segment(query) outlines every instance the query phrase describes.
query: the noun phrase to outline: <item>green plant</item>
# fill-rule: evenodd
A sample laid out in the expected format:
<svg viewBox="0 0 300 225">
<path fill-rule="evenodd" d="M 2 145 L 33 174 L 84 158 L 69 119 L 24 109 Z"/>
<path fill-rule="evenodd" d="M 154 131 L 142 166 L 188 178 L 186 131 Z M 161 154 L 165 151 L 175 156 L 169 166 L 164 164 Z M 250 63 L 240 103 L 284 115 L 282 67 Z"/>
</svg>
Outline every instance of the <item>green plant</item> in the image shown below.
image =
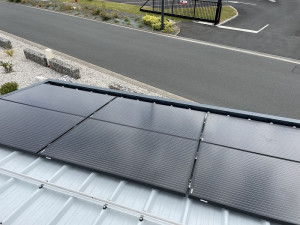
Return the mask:
<svg viewBox="0 0 300 225">
<path fill-rule="evenodd" d="M 115 18 L 114 21 L 115 23 L 119 23 L 119 19 L 117 18 Z"/>
<path fill-rule="evenodd" d="M 0 94 L 2 95 L 18 90 L 18 84 L 15 82 L 8 82 L 4 84 L 0 87 Z"/>
<path fill-rule="evenodd" d="M 9 73 L 13 71 L 13 66 L 12 62 L 6 62 L 0 61 L 0 67 L 1 65 L 4 69 L 6 73 Z"/>
<path fill-rule="evenodd" d="M 7 0 L 10 2 L 14 2 L 14 0 Z"/>
<path fill-rule="evenodd" d="M 135 17 L 135 21 L 137 22 L 141 20 L 140 19 L 139 17 Z"/>
<path fill-rule="evenodd" d="M 101 16 L 104 21 L 106 21 L 110 19 L 111 19 L 111 15 L 108 13 L 104 11 L 102 13 L 101 11 Z"/>
<path fill-rule="evenodd" d="M 60 11 L 69 11 L 73 9 L 74 8 L 70 5 L 68 5 L 62 4 L 60 7 Z"/>
<path fill-rule="evenodd" d="M 15 3 L 21 3 L 21 0 L 15 0 Z"/>
<path fill-rule="evenodd" d="M 128 17 L 125 17 L 124 20 L 125 22 L 129 22 L 130 21 Z"/>
<path fill-rule="evenodd" d="M 14 50 L 12 49 L 6 49 L 5 52 L 9 57 L 12 57 L 14 53 Z"/>
<path fill-rule="evenodd" d="M 139 23 L 138 27 L 141 28 L 143 27 L 143 24 L 141 23 Z"/>
<path fill-rule="evenodd" d="M 143 20 L 144 24 L 151 26 L 153 30 L 160 30 L 161 28 L 161 19 L 155 16 L 147 15 L 143 17 Z M 173 31 L 172 24 L 169 20 L 165 20 L 164 23 L 164 31 L 168 33 L 172 33 Z"/>
<path fill-rule="evenodd" d="M 112 17 L 116 19 L 120 17 L 119 16 L 115 11 L 112 15 Z"/>
<path fill-rule="evenodd" d="M 162 32 L 167 33 L 172 33 L 175 31 L 171 28 L 173 27 L 165 27 L 163 31 L 162 29 Z"/>
<path fill-rule="evenodd" d="M 95 16 L 100 14 L 100 9 L 97 8 L 93 8 L 91 12 L 91 14 Z"/>
</svg>

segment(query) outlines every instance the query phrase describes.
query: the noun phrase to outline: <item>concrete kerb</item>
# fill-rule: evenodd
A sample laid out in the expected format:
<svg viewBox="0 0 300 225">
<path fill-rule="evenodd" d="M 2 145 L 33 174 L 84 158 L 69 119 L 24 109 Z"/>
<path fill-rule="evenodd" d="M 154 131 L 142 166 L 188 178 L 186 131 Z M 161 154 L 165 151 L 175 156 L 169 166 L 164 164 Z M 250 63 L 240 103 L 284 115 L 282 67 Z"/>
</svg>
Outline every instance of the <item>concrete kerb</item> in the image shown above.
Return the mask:
<svg viewBox="0 0 300 225">
<path fill-rule="evenodd" d="M 78 63 L 95 70 L 121 80 L 139 87 L 156 93 L 166 98 L 192 102 L 191 100 L 185 98 L 166 91 L 160 89 L 150 85 L 144 83 L 125 76 L 106 69 L 90 63 L 71 56 L 61 52 L 54 50 L 53 49 L 53 53 L 56 55 L 71 61 Z M 40 49 L 47 49 L 48 47 L 39 44 L 28 40 L 23 38 L 4 31 L 0 30 L 0 33 L 2 33 L 7 36 L 9 36 L 15 39 L 23 42 L 27 44 L 31 45 Z"/>
</svg>

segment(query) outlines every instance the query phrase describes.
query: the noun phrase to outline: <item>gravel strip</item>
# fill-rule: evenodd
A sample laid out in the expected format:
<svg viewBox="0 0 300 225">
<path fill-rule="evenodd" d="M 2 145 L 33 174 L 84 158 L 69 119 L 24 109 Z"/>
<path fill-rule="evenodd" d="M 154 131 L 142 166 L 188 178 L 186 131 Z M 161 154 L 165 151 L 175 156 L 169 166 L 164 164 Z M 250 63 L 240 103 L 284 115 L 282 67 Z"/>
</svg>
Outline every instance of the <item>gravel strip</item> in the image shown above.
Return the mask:
<svg viewBox="0 0 300 225">
<path fill-rule="evenodd" d="M 111 76 L 90 68 L 84 65 L 69 60 L 56 55 L 55 57 L 65 62 L 80 68 L 81 78 L 76 80 L 71 78 L 67 76 L 63 76 L 47 67 L 44 67 L 25 58 L 23 50 L 28 48 L 44 53 L 44 49 L 40 49 L 36 47 L 20 41 L 8 36 L 0 32 L 0 37 L 5 38 L 10 40 L 13 46 L 14 54 L 11 58 L 5 53 L 5 49 L 0 48 L 0 61 L 8 62 L 8 61 L 13 63 L 13 73 L 5 73 L 4 68 L 0 67 L 0 85 L 5 84 L 3 83 L 14 81 L 19 84 L 19 88 L 23 88 L 27 86 L 31 85 L 37 82 L 36 77 L 41 77 L 55 79 L 77 83 L 108 88 L 112 86 L 120 88 L 125 91 L 133 92 L 155 96 L 165 97 L 156 93 Z"/>
</svg>

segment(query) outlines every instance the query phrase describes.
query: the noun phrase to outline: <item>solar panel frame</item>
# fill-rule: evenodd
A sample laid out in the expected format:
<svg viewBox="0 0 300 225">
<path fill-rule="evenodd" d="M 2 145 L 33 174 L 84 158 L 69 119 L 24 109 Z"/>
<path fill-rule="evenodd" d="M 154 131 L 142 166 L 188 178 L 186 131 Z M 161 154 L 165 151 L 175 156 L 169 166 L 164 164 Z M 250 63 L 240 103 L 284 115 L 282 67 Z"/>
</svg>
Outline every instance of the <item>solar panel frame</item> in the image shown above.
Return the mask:
<svg viewBox="0 0 300 225">
<path fill-rule="evenodd" d="M 109 102 L 115 98 L 114 96 L 105 95 L 105 94 L 94 93 L 86 91 L 46 84 L 42 84 L 37 86 L 24 90 L 20 92 L 13 93 L 7 96 L 3 97 L 4 100 L 15 102 L 28 105 L 70 114 L 74 115 L 83 116 L 87 117 L 88 116 Z"/>
<path fill-rule="evenodd" d="M 197 199 L 201 199 L 227 207 L 232 208 L 273 220 L 287 223 L 296 224 L 300 224 L 300 216 L 299 212 L 300 206 L 300 191 L 299 193 L 300 181 L 299 177 L 300 171 L 300 164 L 296 162 L 260 155 L 252 153 L 206 143 L 201 143 L 194 171 L 192 183 L 192 192 L 189 196 Z"/>
<path fill-rule="evenodd" d="M 208 115 L 202 137 L 204 142 L 242 150 L 264 155 L 300 162 L 300 130 L 290 127 L 279 125 L 237 118 L 214 114 L 208 114 Z"/>
<path fill-rule="evenodd" d="M 96 171 L 113 175 L 161 189 L 163 189 L 185 195 L 188 189 L 188 186 L 198 145 L 198 141 L 181 138 L 149 131 L 124 126 L 96 120 L 92 119 L 87 119 L 75 128 L 46 148 L 40 155 L 72 164 L 75 164 Z"/>
<path fill-rule="evenodd" d="M 199 111 L 174 107 L 158 104 L 123 98 L 116 98 L 115 100 L 105 107 L 94 114 L 92 118 L 96 119 L 138 128 L 148 130 L 191 139 L 196 140 L 200 139 L 204 118 L 206 113 Z"/>
</svg>

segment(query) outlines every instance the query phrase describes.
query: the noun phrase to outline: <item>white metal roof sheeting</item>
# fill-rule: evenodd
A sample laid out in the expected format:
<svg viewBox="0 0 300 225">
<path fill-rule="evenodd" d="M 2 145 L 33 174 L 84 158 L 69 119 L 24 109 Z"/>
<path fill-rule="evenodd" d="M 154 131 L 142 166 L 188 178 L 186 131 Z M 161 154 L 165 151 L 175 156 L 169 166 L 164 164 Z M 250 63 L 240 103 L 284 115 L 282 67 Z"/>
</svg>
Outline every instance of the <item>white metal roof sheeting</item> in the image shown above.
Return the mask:
<svg viewBox="0 0 300 225">
<path fill-rule="evenodd" d="M 56 224 L 133 225 L 181 224 L 192 225 L 269 225 L 270 222 L 227 210 L 201 202 L 154 189 L 101 174 L 38 157 L 0 146 L 0 221 L 3 225 L 14 224 L 39 224 L 52 225 Z M 102 208 L 107 203 L 107 209 Z M 144 220 L 139 220 L 142 215 Z"/>
</svg>

